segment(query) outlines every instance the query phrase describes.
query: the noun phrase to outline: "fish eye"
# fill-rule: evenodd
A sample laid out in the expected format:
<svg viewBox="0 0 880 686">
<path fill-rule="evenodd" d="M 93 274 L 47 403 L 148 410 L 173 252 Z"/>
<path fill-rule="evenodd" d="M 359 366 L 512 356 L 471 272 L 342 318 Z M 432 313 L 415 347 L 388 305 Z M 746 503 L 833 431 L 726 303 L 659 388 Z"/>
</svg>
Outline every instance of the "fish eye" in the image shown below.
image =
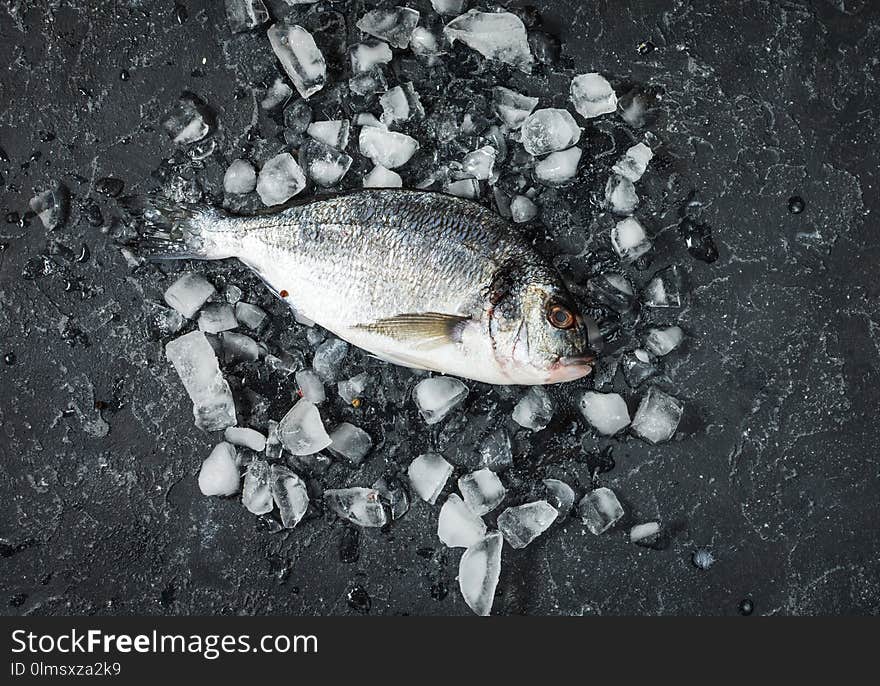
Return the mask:
<svg viewBox="0 0 880 686">
<path fill-rule="evenodd" d="M 561 329 L 569 329 L 573 327 L 575 323 L 575 316 L 571 311 L 559 304 L 550 306 L 547 317 L 549 322 L 553 327 Z"/>
</svg>

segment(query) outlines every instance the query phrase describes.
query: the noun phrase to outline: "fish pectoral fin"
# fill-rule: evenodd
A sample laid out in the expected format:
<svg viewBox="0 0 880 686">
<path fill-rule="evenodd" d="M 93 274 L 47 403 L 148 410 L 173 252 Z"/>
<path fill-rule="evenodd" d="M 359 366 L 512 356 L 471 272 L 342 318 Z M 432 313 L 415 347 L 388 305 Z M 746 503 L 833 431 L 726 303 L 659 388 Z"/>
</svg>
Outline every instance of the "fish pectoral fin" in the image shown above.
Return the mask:
<svg viewBox="0 0 880 686">
<path fill-rule="evenodd" d="M 463 328 L 471 317 L 431 312 L 421 313 L 402 314 L 368 323 L 357 325 L 357 328 L 390 338 L 399 341 L 406 341 L 423 348 L 435 348 L 446 344 L 460 342 Z"/>
</svg>

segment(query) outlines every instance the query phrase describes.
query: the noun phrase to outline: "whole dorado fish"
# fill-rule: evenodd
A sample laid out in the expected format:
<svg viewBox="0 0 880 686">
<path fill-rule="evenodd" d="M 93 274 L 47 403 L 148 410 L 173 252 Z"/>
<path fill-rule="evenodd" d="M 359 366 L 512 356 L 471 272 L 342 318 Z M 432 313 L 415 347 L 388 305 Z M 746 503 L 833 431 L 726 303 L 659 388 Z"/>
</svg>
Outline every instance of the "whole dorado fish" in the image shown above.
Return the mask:
<svg viewBox="0 0 880 686">
<path fill-rule="evenodd" d="M 493 384 L 546 384 L 577 379 L 590 373 L 595 354 L 589 343 L 600 341 L 595 324 L 581 315 L 558 273 L 520 236 L 515 227 L 480 205 L 457 197 L 422 191 L 388 189 L 359 191 L 251 216 L 238 216 L 204 205 L 172 206 L 154 202 L 144 214 L 150 229 L 140 242 L 142 253 L 154 259 L 220 259 L 236 257 L 253 270 L 299 316 L 314 322 L 381 359 L 406 367 L 431 370 Z"/>
</svg>

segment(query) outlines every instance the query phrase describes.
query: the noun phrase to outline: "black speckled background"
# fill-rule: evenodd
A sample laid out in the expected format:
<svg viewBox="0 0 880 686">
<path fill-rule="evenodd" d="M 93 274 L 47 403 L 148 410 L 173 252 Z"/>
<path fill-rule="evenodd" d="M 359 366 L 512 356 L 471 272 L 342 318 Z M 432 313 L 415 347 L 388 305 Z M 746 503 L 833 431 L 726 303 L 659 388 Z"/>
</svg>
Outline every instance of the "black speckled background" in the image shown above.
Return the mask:
<svg viewBox="0 0 880 686">
<path fill-rule="evenodd" d="M 576 72 L 600 71 L 619 83 L 649 84 L 663 94 L 651 129 L 665 146 L 650 174 L 671 193 L 695 188 L 722 256 L 710 265 L 691 259 L 675 237 L 676 203 L 649 204 L 642 218 L 658 237 L 654 267 L 676 262 L 687 269 L 690 297 L 678 320 L 689 339 L 665 364 L 666 383 L 687 406 L 675 441 L 654 447 L 631 438 L 613 442 L 614 469 L 601 475 L 628 509 L 622 526 L 595 538 L 574 518 L 520 552 L 505 548 L 496 614 L 737 614 L 741 599 L 750 598 L 757 614 L 875 614 L 880 608 L 880 500 L 878 494 L 880 371 L 880 245 L 877 138 L 880 130 L 880 5 L 866 0 L 663 2 L 538 2 L 546 25 L 561 36 Z M 458 551 L 444 551 L 435 536 L 436 510 L 420 502 L 387 531 L 363 531 L 354 541 L 349 526 L 317 515 L 289 534 L 270 533 L 236 502 L 201 497 L 194 475 L 215 441 L 192 426 L 191 404 L 145 323 L 143 297 L 158 298 L 171 279 L 152 267 L 133 272 L 104 228 L 90 226 L 83 209 L 93 197 L 109 218 L 109 203 L 94 191 L 97 178 L 119 176 L 133 194 L 154 187 L 151 175 L 174 150 L 157 123 L 185 88 L 198 92 L 219 113 L 221 152 L 229 161 L 250 127 L 255 104 L 248 90 L 274 62 L 263 32 L 230 38 L 221 2 L 180 1 L 188 18 L 170 1 L 123 0 L 70 3 L 5 1 L 0 9 L 0 145 L 10 160 L 1 163 L 0 211 L 23 214 L 34 191 L 60 179 L 73 191 L 71 221 L 49 236 L 40 223 L 0 223 L 0 352 L 16 359 L 0 366 L 0 599 L 5 614 L 347 614 L 347 591 L 358 585 L 370 595 L 372 614 L 470 614 L 456 588 Z M 552 438 L 525 455 L 539 465 L 512 478 L 560 475 L 582 490 L 590 480 L 588 460 L 575 457 L 585 425 L 569 402 Z M 405 464 L 423 444 L 396 446 L 392 422 L 380 447 L 349 483 L 371 483 L 389 462 Z M 661 551 L 630 545 L 624 533 L 630 524 L 661 520 L 670 535 Z M 54 252 L 55 273 L 32 280 L 21 277 L 32 258 Z M 240 267 L 212 265 L 198 269 L 256 288 Z M 707 546 L 718 562 L 705 571 L 691 564 L 692 552 Z M 582 230 L 591 209 L 586 196 L 571 220 Z M 787 212 L 791 195 L 805 198 L 804 213 Z M 397 430 L 418 419 L 411 408 L 400 412 Z M 275 327 L 292 326 L 292 318 L 274 307 Z M 342 543 L 357 551 L 354 563 L 340 560 Z M 645 40 L 657 48 L 644 56 L 635 47 Z M 82 244 L 91 256 L 77 263 Z"/>
</svg>

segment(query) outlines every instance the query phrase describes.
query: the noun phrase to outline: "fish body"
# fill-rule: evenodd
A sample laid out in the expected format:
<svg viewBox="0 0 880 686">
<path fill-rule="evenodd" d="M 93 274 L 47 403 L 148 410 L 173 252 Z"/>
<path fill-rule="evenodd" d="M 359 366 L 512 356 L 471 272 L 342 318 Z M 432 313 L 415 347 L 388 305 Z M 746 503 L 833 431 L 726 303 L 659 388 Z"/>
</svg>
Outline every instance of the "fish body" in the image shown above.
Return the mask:
<svg viewBox="0 0 880 686">
<path fill-rule="evenodd" d="M 254 271 L 300 318 L 315 322 L 341 338 L 389 362 L 497 384 L 541 384 L 578 378 L 589 373 L 592 356 L 588 338 L 593 325 L 581 316 L 557 273 L 537 254 L 512 225 L 480 205 L 455 197 L 420 191 L 372 188 L 251 216 L 236 216 L 206 206 L 156 207 L 146 215 L 154 231 L 143 241 L 143 252 L 157 258 L 239 259 Z"/>
</svg>

